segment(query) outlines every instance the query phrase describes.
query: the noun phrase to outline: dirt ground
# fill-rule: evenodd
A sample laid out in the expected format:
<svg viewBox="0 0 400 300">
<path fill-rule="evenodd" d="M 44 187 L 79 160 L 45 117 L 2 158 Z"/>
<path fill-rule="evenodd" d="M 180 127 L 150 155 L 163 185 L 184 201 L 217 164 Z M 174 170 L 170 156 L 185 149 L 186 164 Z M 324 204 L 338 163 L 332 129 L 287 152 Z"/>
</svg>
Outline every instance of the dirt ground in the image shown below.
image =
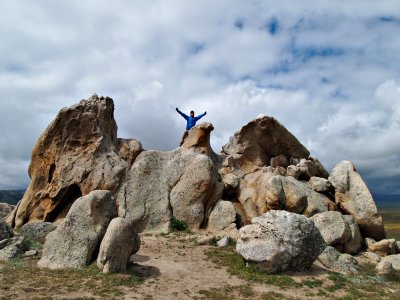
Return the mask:
<svg viewBox="0 0 400 300">
<path fill-rule="evenodd" d="M 131 257 L 132 263 L 127 274 L 119 274 L 103 275 L 94 264 L 80 271 L 69 270 L 55 271 L 38 269 L 36 265 L 38 258 L 28 259 L 23 259 L 10 264 L 0 263 L 0 299 L 284 299 L 334 299 L 345 297 L 344 299 L 363 299 L 366 295 L 361 291 L 369 285 L 361 286 L 359 291 L 352 282 L 345 290 L 341 277 L 332 277 L 331 273 L 315 263 L 309 272 L 288 274 L 281 277 L 268 277 L 267 281 L 262 282 L 243 276 L 237 276 L 222 265 L 213 261 L 213 255 L 218 256 L 221 252 L 214 246 L 201 246 L 196 243 L 198 236 L 181 233 L 173 233 L 168 235 L 152 234 L 143 234 L 141 248 L 138 253 Z M 391 290 L 385 285 L 377 295 L 375 283 L 370 285 L 372 293 L 370 299 L 395 299 L 400 291 L 398 284 Z M 352 297 L 347 297 L 350 290 Z"/>
</svg>

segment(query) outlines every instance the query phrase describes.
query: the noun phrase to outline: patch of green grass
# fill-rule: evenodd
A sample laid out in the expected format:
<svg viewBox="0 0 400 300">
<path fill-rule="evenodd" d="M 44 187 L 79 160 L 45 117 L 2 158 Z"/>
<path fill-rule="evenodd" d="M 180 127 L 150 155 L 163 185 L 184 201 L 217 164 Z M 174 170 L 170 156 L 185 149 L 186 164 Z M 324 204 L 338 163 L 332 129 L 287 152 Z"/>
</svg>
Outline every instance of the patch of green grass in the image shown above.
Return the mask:
<svg viewBox="0 0 400 300">
<path fill-rule="evenodd" d="M 317 279 L 312 278 L 314 279 L 308 279 L 301 282 L 303 285 L 308 287 L 311 288 L 321 287 L 323 284 L 324 283 L 321 280 Z"/>
<path fill-rule="evenodd" d="M 338 290 L 343 289 L 348 281 L 346 277 L 344 275 L 337 273 L 331 273 L 328 278 L 333 282 L 333 285 L 330 286 L 326 289 L 330 292 L 334 292 Z"/>
<path fill-rule="evenodd" d="M 174 217 L 170 219 L 171 225 L 171 229 L 174 231 L 182 232 L 191 233 L 191 231 L 186 222 L 183 221 L 175 218 Z"/>
<path fill-rule="evenodd" d="M 27 246 L 29 250 L 38 250 L 43 248 L 43 245 L 35 241 L 29 240 L 27 242 Z"/>
<path fill-rule="evenodd" d="M 247 299 L 254 297 L 255 293 L 250 285 L 245 285 L 235 286 L 227 285 L 220 288 L 212 288 L 208 290 L 203 290 L 199 291 L 200 297 L 194 297 L 194 299 L 211 299 L 220 300 L 218 299 L 224 300 Z"/>
<path fill-rule="evenodd" d="M 291 287 L 300 287 L 302 284 L 297 283 L 294 279 L 286 275 L 269 275 L 264 272 L 260 271 L 256 265 L 252 264 L 246 264 L 243 258 L 238 254 L 233 251 L 233 246 L 222 249 L 218 248 L 213 248 L 206 251 L 206 256 L 215 263 L 220 266 L 228 267 L 228 271 L 231 275 L 235 275 L 245 280 L 258 282 L 281 287 L 283 289 Z"/>
</svg>

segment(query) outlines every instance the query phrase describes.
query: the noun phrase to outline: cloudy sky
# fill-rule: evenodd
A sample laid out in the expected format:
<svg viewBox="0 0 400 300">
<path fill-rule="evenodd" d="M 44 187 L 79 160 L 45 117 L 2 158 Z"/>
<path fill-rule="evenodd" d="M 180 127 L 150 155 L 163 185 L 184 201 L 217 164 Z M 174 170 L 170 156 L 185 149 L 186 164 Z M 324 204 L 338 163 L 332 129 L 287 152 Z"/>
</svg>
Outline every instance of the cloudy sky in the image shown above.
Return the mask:
<svg viewBox="0 0 400 300">
<path fill-rule="evenodd" d="M 95 93 L 112 97 L 115 102 L 119 137 L 140 139 L 146 149 L 170 150 L 177 146 L 185 125 L 184 121 L 175 111 L 175 106 L 184 111 L 209 112 L 203 120 L 214 124 L 212 144 L 217 153 L 233 133 L 259 114 L 273 115 L 311 151 L 311 155 L 320 159 L 329 171 L 340 160 L 352 160 L 374 193 L 400 193 L 400 6 L 398 1 L 320 1 L 236 1 L 232 0 L 188 1 L 126 1 L 122 0 L 104 1 L 45 1 L 1 0 L 0 8 L 0 189 L 25 188 L 29 181 L 27 171 L 34 142 L 59 110 Z"/>
</svg>

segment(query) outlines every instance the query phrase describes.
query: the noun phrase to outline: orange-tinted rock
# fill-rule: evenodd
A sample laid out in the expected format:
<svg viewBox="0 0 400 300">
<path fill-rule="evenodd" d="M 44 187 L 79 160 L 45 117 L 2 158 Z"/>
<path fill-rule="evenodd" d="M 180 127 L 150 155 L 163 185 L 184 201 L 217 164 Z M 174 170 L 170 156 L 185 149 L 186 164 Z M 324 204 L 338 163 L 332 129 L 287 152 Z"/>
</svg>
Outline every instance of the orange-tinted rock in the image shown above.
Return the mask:
<svg viewBox="0 0 400 300">
<path fill-rule="evenodd" d="M 61 110 L 53 121 L 40 136 L 33 149 L 31 163 L 29 167 L 29 174 L 31 178 L 31 182 L 23 198 L 8 220 L 12 226 L 19 227 L 28 222 L 35 221 L 48 221 L 52 222 L 65 217 L 70 207 L 77 198 L 97 189 L 114 191 L 118 187 L 120 179 L 129 164 L 119 157 L 119 150 L 117 136 L 117 126 L 114 119 L 114 104 L 111 98 L 94 95 L 88 100 L 83 100 L 78 104 Z"/>
</svg>

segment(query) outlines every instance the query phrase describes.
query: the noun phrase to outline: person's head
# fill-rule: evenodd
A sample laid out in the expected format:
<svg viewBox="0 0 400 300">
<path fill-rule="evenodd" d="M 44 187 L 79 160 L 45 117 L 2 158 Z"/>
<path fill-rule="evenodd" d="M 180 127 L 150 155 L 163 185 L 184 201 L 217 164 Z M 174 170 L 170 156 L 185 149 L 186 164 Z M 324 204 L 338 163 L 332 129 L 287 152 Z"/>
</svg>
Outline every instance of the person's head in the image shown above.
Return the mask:
<svg viewBox="0 0 400 300">
<path fill-rule="evenodd" d="M 190 116 L 193 117 L 195 116 L 195 114 L 193 110 L 191 111 L 190 112 Z"/>
</svg>

